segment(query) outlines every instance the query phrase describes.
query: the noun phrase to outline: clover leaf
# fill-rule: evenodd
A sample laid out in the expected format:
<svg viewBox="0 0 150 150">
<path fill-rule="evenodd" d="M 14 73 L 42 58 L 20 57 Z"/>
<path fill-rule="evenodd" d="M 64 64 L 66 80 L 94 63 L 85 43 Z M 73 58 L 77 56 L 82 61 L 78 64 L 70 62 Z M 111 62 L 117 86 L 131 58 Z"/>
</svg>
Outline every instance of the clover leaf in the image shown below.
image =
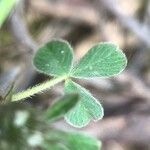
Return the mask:
<svg viewBox="0 0 150 150">
<path fill-rule="evenodd" d="M 72 76 L 75 77 L 79 78 L 98 77 L 107 77 L 115 75 L 121 72 L 125 67 L 127 63 L 126 58 L 126 57 L 122 51 L 115 45 L 111 43 L 107 42 L 103 42 L 105 43 L 101 43 L 97 44 L 90 49 L 79 61 L 76 65 L 75 63 L 73 70 L 72 71 Z"/>
<path fill-rule="evenodd" d="M 82 127 L 88 124 L 91 119 L 96 121 L 102 118 L 104 114 L 103 115 L 103 110 L 102 106 L 99 101 L 94 98 L 88 91 L 78 84 L 72 81 L 72 78 L 77 78 L 81 79 L 83 78 L 104 77 L 108 77 L 116 75 L 120 73 L 124 70 L 127 64 L 127 60 L 125 54 L 114 44 L 109 42 L 99 43 L 95 45 L 77 62 L 72 65 L 73 57 L 72 49 L 70 45 L 66 42 L 62 40 L 52 40 L 39 49 L 34 56 L 33 63 L 37 70 L 48 75 L 51 75 L 57 78 L 52 81 L 47 81 L 50 83 L 46 84 L 53 86 L 54 84 L 64 80 L 66 80 L 65 85 L 65 93 L 77 92 L 79 95 L 79 100 L 77 104 L 68 112 L 67 111 L 65 117 L 67 122 L 71 124 L 76 127 Z M 43 85 L 38 87 L 38 86 L 32 89 L 32 93 L 38 93 L 35 91 L 39 91 L 39 87 L 43 87 L 42 91 L 45 87 L 45 91 L 48 87 Z M 27 92 L 22 94 L 27 95 Z"/>
<path fill-rule="evenodd" d="M 48 75 L 57 76 L 67 75 L 70 71 L 72 65 L 72 61 L 73 57 L 72 49 L 68 42 L 61 40 L 52 40 L 44 45 L 43 47 L 39 48 L 39 49 L 35 55 L 33 61 L 34 65 L 38 71 L 44 73 Z"/>
<path fill-rule="evenodd" d="M 92 118 L 95 122 L 96 121 L 102 118 L 104 114 L 102 105 L 84 88 L 82 87 L 78 84 L 70 80 L 67 80 L 65 84 L 65 89 L 66 93 L 76 92 L 78 93 L 80 97 L 80 101 L 76 104 L 76 106 L 67 113 L 65 117 L 68 123 L 72 124 L 77 127 L 82 127 L 88 124 Z"/>
</svg>

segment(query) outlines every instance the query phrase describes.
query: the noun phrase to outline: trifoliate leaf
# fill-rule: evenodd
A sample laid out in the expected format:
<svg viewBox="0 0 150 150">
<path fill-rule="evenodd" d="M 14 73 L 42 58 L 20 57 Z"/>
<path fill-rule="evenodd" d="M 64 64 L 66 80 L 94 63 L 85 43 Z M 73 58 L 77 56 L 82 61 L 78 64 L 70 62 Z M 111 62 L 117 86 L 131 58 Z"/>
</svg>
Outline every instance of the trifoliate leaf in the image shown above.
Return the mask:
<svg viewBox="0 0 150 150">
<path fill-rule="evenodd" d="M 72 61 L 73 57 L 72 50 L 71 46 L 66 42 L 62 40 L 52 40 L 46 44 L 37 51 L 34 57 L 33 62 L 34 65 L 38 71 L 44 73 L 48 75 L 59 76 L 63 75 L 67 75 L 70 71 L 72 65 Z"/>
<path fill-rule="evenodd" d="M 64 116 L 71 108 L 75 106 L 78 101 L 78 95 L 76 94 L 68 94 L 64 96 L 58 100 L 49 107 L 45 113 L 45 118 L 50 121 L 52 121 L 56 119 L 60 119 L 59 118 Z"/>
<path fill-rule="evenodd" d="M 125 66 L 126 68 L 127 60 L 125 54 L 115 45 L 111 43 L 107 42 L 103 42 L 105 43 L 100 43 L 92 47 L 79 61 L 74 67 L 71 74 L 72 74 L 73 77 L 81 78 L 96 77 L 107 77 L 115 75 L 119 73 L 124 70 Z"/>
<path fill-rule="evenodd" d="M 104 114 L 103 112 L 103 108 L 101 104 L 84 88 L 70 80 L 67 80 L 65 84 L 65 89 L 66 93 L 75 92 L 77 92 L 79 95 L 79 101 L 75 107 L 73 108 L 67 113 L 65 117 L 67 121 L 67 122 L 76 127 L 82 127 L 86 125 L 90 122 L 91 119 L 95 121 L 96 121 L 102 118 Z"/>
</svg>

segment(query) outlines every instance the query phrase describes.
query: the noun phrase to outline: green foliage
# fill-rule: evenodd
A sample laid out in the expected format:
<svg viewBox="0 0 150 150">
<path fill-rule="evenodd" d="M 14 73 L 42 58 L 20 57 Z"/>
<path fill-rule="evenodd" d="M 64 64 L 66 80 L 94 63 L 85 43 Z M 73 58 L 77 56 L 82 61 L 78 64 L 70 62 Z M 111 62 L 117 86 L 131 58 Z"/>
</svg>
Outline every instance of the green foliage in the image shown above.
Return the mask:
<svg viewBox="0 0 150 150">
<path fill-rule="evenodd" d="M 66 132 L 58 130 L 50 130 L 52 131 L 48 134 L 47 138 L 47 142 L 45 143 L 44 144 L 46 150 L 100 150 L 101 146 L 101 142 L 98 141 L 92 137 L 82 134 L 74 132 Z M 54 145 L 51 145 L 45 144 L 51 142 L 52 140 L 53 144 Z M 59 143 L 57 142 L 55 141 L 59 141 Z"/>
<path fill-rule="evenodd" d="M 54 40 L 49 42 L 39 49 L 35 55 L 34 59 L 33 61 L 34 65 L 38 71 L 44 73 L 48 75 L 56 76 L 60 76 L 67 75 L 70 71 L 72 64 L 73 55 L 71 46 L 66 42 L 62 40 Z"/>
<path fill-rule="evenodd" d="M 68 94 L 66 95 L 52 104 L 47 110 L 45 113 L 45 115 L 44 115 L 47 120 L 49 121 L 53 121 L 60 118 L 61 117 L 63 117 L 71 108 L 75 106 L 78 101 L 78 95 L 76 94 Z"/>
<path fill-rule="evenodd" d="M 69 132 L 58 130 L 50 126 L 49 122 L 47 122 L 47 119 L 43 118 L 43 114 L 44 116 L 46 112 L 38 111 L 30 106 L 29 105 L 14 103 L 9 103 L 4 105 L 0 105 L 0 150 L 38 150 L 36 149 L 45 150 L 95 150 L 99 150 L 101 143 L 94 138 L 83 134 L 81 134 L 74 132 Z M 67 97 L 69 96 L 65 96 L 60 100 L 68 101 Z M 70 98 L 74 98 L 77 96 L 73 94 L 73 96 L 69 95 Z M 61 108 L 61 109 L 62 115 L 64 112 L 62 109 L 66 110 L 66 108 Z M 54 113 L 53 114 L 57 111 L 53 109 Z"/>
<path fill-rule="evenodd" d="M 99 102 L 85 89 L 76 83 L 70 80 L 67 80 L 65 84 L 65 89 L 66 93 L 75 92 L 79 93 L 80 99 L 79 103 L 71 110 L 67 113 L 65 117 L 66 117 L 67 122 L 68 122 L 74 126 L 78 127 L 82 127 L 88 124 L 91 119 L 94 119 L 92 120 L 96 121 L 102 118 L 104 113 L 103 110 L 103 108 Z"/>
<path fill-rule="evenodd" d="M 8 16 L 11 10 L 15 4 L 16 2 L 16 0 L 0 0 L 0 27 L 1 27 L 3 23 Z"/>
<path fill-rule="evenodd" d="M 127 63 L 126 57 L 122 51 L 115 45 L 111 43 L 101 43 L 97 44 L 90 49 L 77 63 L 73 64 L 73 55 L 71 46 L 66 42 L 62 40 L 52 40 L 40 48 L 36 53 L 33 60 L 34 65 L 38 71 L 50 76 L 54 76 L 54 78 L 43 83 L 16 94 L 13 94 L 13 84 L 8 88 L 4 88 L 7 90 L 1 95 L 0 93 L 1 103 L 8 102 L 4 105 L 0 105 L 0 150 L 9 150 L 11 144 L 11 150 L 34 150 L 36 149 L 47 150 L 100 150 L 101 145 L 102 144 L 92 137 L 77 133 L 73 132 L 67 132 L 58 130 L 50 127 L 50 123 L 57 119 L 64 116 L 68 123 L 76 127 L 82 127 L 88 124 L 92 120 L 96 121 L 102 118 L 104 114 L 103 108 L 99 101 L 92 96 L 86 89 L 73 81 L 73 78 L 77 78 L 82 79 L 82 78 L 101 77 L 109 77 L 117 74 L 121 72 L 125 67 Z M 12 103 L 8 103 L 10 101 L 17 101 L 33 95 L 47 89 L 64 80 L 65 80 L 65 85 L 64 87 L 66 95 L 59 100 L 54 103 L 44 112 L 40 111 L 40 112 L 26 105 L 22 104 Z M 76 94 L 70 94 L 72 93 L 78 93 Z"/>
<path fill-rule="evenodd" d="M 41 137 L 42 135 L 43 124 L 40 124 L 43 122 L 42 117 L 40 114 L 30 107 L 31 106 L 21 104 L 13 103 L 7 103 L 9 104 L 1 105 L 0 106 L 0 150 L 30 150 L 28 149 L 33 150 L 35 147 L 29 144 L 28 141 L 29 138 L 36 133 L 41 133 Z"/>
<path fill-rule="evenodd" d="M 106 43 L 101 43 L 97 44 L 90 49 L 85 56 L 83 56 L 79 62 L 75 65 L 72 71 L 72 76 L 75 77 L 79 78 L 98 77 L 106 77 L 113 76 L 121 72 L 125 67 L 127 63 L 126 58 L 122 51 L 115 45 L 111 43 L 105 42 Z"/>
<path fill-rule="evenodd" d="M 102 77 L 109 77 L 118 74 L 123 71 L 126 66 L 127 62 L 126 57 L 122 51 L 115 45 L 109 42 L 101 43 L 97 44 L 90 49 L 79 61 L 72 66 L 73 56 L 71 46 L 67 42 L 60 40 L 54 40 L 44 45 L 44 46 L 39 49 L 35 55 L 33 62 L 37 70 L 44 73 L 48 75 L 52 75 L 56 77 L 66 75 L 65 81 L 66 79 L 65 89 L 66 93 L 75 92 L 79 93 L 79 101 L 77 105 L 70 111 L 65 115 L 66 121 L 76 127 L 82 127 L 88 124 L 91 119 L 96 120 L 100 120 L 103 116 L 103 109 L 99 101 L 94 98 L 89 92 L 79 85 L 71 81 L 73 77 L 83 79 L 81 78 Z"/>
</svg>

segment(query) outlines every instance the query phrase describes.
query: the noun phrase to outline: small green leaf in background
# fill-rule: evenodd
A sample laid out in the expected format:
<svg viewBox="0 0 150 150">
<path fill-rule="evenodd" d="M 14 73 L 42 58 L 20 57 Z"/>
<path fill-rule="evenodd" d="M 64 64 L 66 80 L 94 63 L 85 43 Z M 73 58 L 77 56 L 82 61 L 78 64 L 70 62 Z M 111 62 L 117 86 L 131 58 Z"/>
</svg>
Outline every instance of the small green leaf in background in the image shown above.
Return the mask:
<svg viewBox="0 0 150 150">
<path fill-rule="evenodd" d="M 54 145 L 46 144 L 42 147 L 44 147 L 44 150 L 70 150 L 63 145 L 59 143 L 58 143 Z"/>
<path fill-rule="evenodd" d="M 95 122 L 96 121 L 102 118 L 104 114 L 102 105 L 85 89 L 76 83 L 70 80 L 67 80 L 65 84 L 65 92 L 68 93 L 73 92 L 77 92 L 79 95 L 79 101 L 77 105 L 67 113 L 65 119 L 66 117 L 67 122 L 76 127 L 82 127 L 88 124 L 92 118 Z"/>
<path fill-rule="evenodd" d="M 34 59 L 33 61 L 34 65 L 38 71 L 46 74 L 49 75 L 55 76 L 68 75 L 72 66 L 73 54 L 71 46 L 66 41 L 60 40 L 52 40 L 39 49 L 35 55 Z"/>
<path fill-rule="evenodd" d="M 45 113 L 45 116 L 46 120 L 52 121 L 61 118 L 59 117 L 63 117 L 71 108 L 75 106 L 78 101 L 78 95 L 76 94 L 68 94 L 64 96 L 59 100 L 58 100 L 53 104 L 49 107 Z"/>
<path fill-rule="evenodd" d="M 67 132 L 55 130 L 51 130 L 49 133 L 49 136 L 46 138 L 49 140 L 48 144 L 45 145 L 45 150 L 100 150 L 101 146 L 101 142 L 90 136 L 87 136 L 87 135 L 74 132 Z"/>
<path fill-rule="evenodd" d="M 16 2 L 16 0 L 0 0 L 0 27 L 1 27 L 3 23 L 8 16 L 11 10 L 15 4 Z"/>
<path fill-rule="evenodd" d="M 72 71 L 72 76 L 75 77 L 83 78 L 94 77 L 107 77 L 115 75 L 121 72 L 126 66 L 127 62 L 126 57 L 122 51 L 115 45 L 111 43 L 107 42 L 103 42 L 105 43 L 100 43 L 92 47 L 79 61 L 74 67 Z"/>
</svg>

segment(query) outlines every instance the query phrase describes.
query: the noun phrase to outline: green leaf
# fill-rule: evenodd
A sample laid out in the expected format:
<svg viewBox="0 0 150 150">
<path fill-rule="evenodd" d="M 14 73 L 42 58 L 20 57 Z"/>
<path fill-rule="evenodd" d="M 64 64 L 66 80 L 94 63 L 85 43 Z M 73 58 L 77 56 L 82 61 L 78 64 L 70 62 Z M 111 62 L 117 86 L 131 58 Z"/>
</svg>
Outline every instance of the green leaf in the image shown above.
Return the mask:
<svg viewBox="0 0 150 150">
<path fill-rule="evenodd" d="M 66 132 L 57 130 L 53 130 L 51 131 L 50 132 L 48 138 L 50 142 L 49 141 L 50 145 L 49 143 L 49 149 L 47 150 L 58 150 L 58 148 L 60 148 L 59 150 L 100 150 L 101 146 L 101 142 L 90 136 L 84 135 L 86 134 L 82 134 L 75 132 Z M 52 144 L 51 145 L 51 140 L 54 143 Z M 55 149 L 52 148 L 55 147 Z M 54 145 L 56 146 L 53 146 Z"/>
<path fill-rule="evenodd" d="M 3 23 L 8 16 L 11 10 L 15 4 L 16 2 L 16 0 L 0 0 L 0 27 L 1 27 Z"/>
<path fill-rule="evenodd" d="M 39 49 L 35 55 L 33 61 L 34 66 L 35 66 L 38 71 L 44 73 L 48 75 L 57 76 L 68 75 L 72 66 L 72 63 L 73 55 L 71 46 L 66 42 L 62 40 L 52 40 Z"/>
<path fill-rule="evenodd" d="M 118 74 L 122 71 L 123 71 L 127 64 L 127 60 L 125 55 L 124 54 L 117 46 L 113 44 L 108 42 L 103 42 L 105 43 L 100 43 L 91 48 L 81 59 L 74 67 L 71 74 L 72 74 L 73 77 L 83 78 L 94 77 L 107 77 L 112 76 Z"/>
<path fill-rule="evenodd" d="M 75 106 L 75 105 L 78 101 L 78 95 L 76 94 L 68 94 L 64 96 L 59 100 L 58 100 L 48 108 L 45 114 L 45 118 L 50 121 L 52 121 L 59 118 L 64 116 L 71 108 Z"/>
<path fill-rule="evenodd" d="M 58 144 L 52 145 L 48 144 L 43 146 L 45 149 L 46 150 L 70 150 L 63 145 L 59 143 Z"/>
<path fill-rule="evenodd" d="M 65 117 L 66 121 L 72 125 L 76 127 L 82 127 L 87 125 L 90 121 L 92 118 L 95 122 L 96 121 L 102 118 L 104 114 L 102 105 L 85 89 L 76 83 L 70 80 L 67 80 L 65 84 L 65 89 L 66 93 L 75 92 L 77 92 L 79 95 L 79 101 L 76 106 L 67 113 Z"/>
</svg>

